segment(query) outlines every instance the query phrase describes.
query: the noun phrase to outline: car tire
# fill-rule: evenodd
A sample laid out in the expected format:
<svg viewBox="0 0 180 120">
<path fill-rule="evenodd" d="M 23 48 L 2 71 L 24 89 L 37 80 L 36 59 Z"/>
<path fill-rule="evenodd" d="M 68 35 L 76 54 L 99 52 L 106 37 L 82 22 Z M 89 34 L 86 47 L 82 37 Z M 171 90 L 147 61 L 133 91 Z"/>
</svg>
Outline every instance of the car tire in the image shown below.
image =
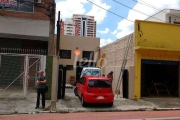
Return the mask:
<svg viewBox="0 0 180 120">
<path fill-rule="evenodd" d="M 74 92 L 75 96 L 78 96 L 77 92 L 77 88 L 74 88 Z"/>
<path fill-rule="evenodd" d="M 83 107 L 86 107 L 87 104 L 84 100 L 83 94 L 81 98 L 81 103 Z"/>
<path fill-rule="evenodd" d="M 113 102 L 107 104 L 109 105 L 107 106 L 112 107 L 113 106 Z"/>
</svg>

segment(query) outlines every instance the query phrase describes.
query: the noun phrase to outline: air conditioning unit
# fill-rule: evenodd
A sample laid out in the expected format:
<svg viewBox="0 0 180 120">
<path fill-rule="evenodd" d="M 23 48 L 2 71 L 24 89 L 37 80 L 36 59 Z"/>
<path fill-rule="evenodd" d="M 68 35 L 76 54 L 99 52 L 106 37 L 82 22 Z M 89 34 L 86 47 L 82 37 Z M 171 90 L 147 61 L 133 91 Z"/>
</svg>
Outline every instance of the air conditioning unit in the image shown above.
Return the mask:
<svg viewBox="0 0 180 120">
<path fill-rule="evenodd" d="M 36 5 L 39 6 L 44 6 L 44 2 L 41 1 L 43 0 L 37 0 Z"/>
<path fill-rule="evenodd" d="M 42 2 L 42 0 L 37 0 L 37 4 L 41 4 Z"/>
</svg>

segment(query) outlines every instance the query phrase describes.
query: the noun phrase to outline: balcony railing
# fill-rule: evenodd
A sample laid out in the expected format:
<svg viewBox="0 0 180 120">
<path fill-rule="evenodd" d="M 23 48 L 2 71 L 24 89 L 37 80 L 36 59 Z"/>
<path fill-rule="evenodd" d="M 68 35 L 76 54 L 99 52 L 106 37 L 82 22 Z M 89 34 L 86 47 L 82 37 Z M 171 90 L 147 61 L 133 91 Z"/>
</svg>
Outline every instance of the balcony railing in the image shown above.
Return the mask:
<svg viewBox="0 0 180 120">
<path fill-rule="evenodd" d="M 27 49 L 13 48 L 0 48 L 0 53 L 5 53 L 18 54 L 30 54 L 43 55 L 47 55 L 47 50 L 37 49 Z"/>
</svg>

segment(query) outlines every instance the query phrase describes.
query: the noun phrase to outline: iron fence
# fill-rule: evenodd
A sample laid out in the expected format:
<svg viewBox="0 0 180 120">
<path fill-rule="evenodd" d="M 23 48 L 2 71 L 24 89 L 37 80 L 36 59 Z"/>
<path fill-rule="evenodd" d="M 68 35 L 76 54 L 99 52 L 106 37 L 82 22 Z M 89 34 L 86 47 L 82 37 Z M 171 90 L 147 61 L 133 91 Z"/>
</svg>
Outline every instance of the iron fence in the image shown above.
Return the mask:
<svg viewBox="0 0 180 120">
<path fill-rule="evenodd" d="M 15 54 L 13 53 L 18 54 L 30 54 L 43 55 L 47 55 L 47 50 L 43 49 L 28 49 L 14 48 L 0 48 L 0 53 L 11 53 Z"/>
</svg>

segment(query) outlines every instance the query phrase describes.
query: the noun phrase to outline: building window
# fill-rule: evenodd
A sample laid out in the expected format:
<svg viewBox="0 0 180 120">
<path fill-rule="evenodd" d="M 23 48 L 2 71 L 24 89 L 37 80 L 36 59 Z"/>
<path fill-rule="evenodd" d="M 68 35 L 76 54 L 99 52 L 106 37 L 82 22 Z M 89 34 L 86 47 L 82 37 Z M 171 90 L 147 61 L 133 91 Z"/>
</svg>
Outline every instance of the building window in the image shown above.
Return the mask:
<svg viewBox="0 0 180 120">
<path fill-rule="evenodd" d="M 35 3 L 31 2 L 24 0 L 5 0 L 7 1 L 3 0 L 4 1 L 0 0 L 0 10 L 3 9 L 9 11 L 17 11 L 28 12 L 32 12 L 30 13 L 34 12 L 34 4 Z"/>
<path fill-rule="evenodd" d="M 63 50 L 61 49 L 59 54 L 60 58 L 65 59 L 71 59 L 71 50 Z"/>
<path fill-rule="evenodd" d="M 93 60 L 94 58 L 94 52 L 92 51 L 83 51 L 82 58 L 84 59 Z"/>
<path fill-rule="evenodd" d="M 66 65 L 66 70 L 73 70 L 73 65 Z"/>
</svg>

